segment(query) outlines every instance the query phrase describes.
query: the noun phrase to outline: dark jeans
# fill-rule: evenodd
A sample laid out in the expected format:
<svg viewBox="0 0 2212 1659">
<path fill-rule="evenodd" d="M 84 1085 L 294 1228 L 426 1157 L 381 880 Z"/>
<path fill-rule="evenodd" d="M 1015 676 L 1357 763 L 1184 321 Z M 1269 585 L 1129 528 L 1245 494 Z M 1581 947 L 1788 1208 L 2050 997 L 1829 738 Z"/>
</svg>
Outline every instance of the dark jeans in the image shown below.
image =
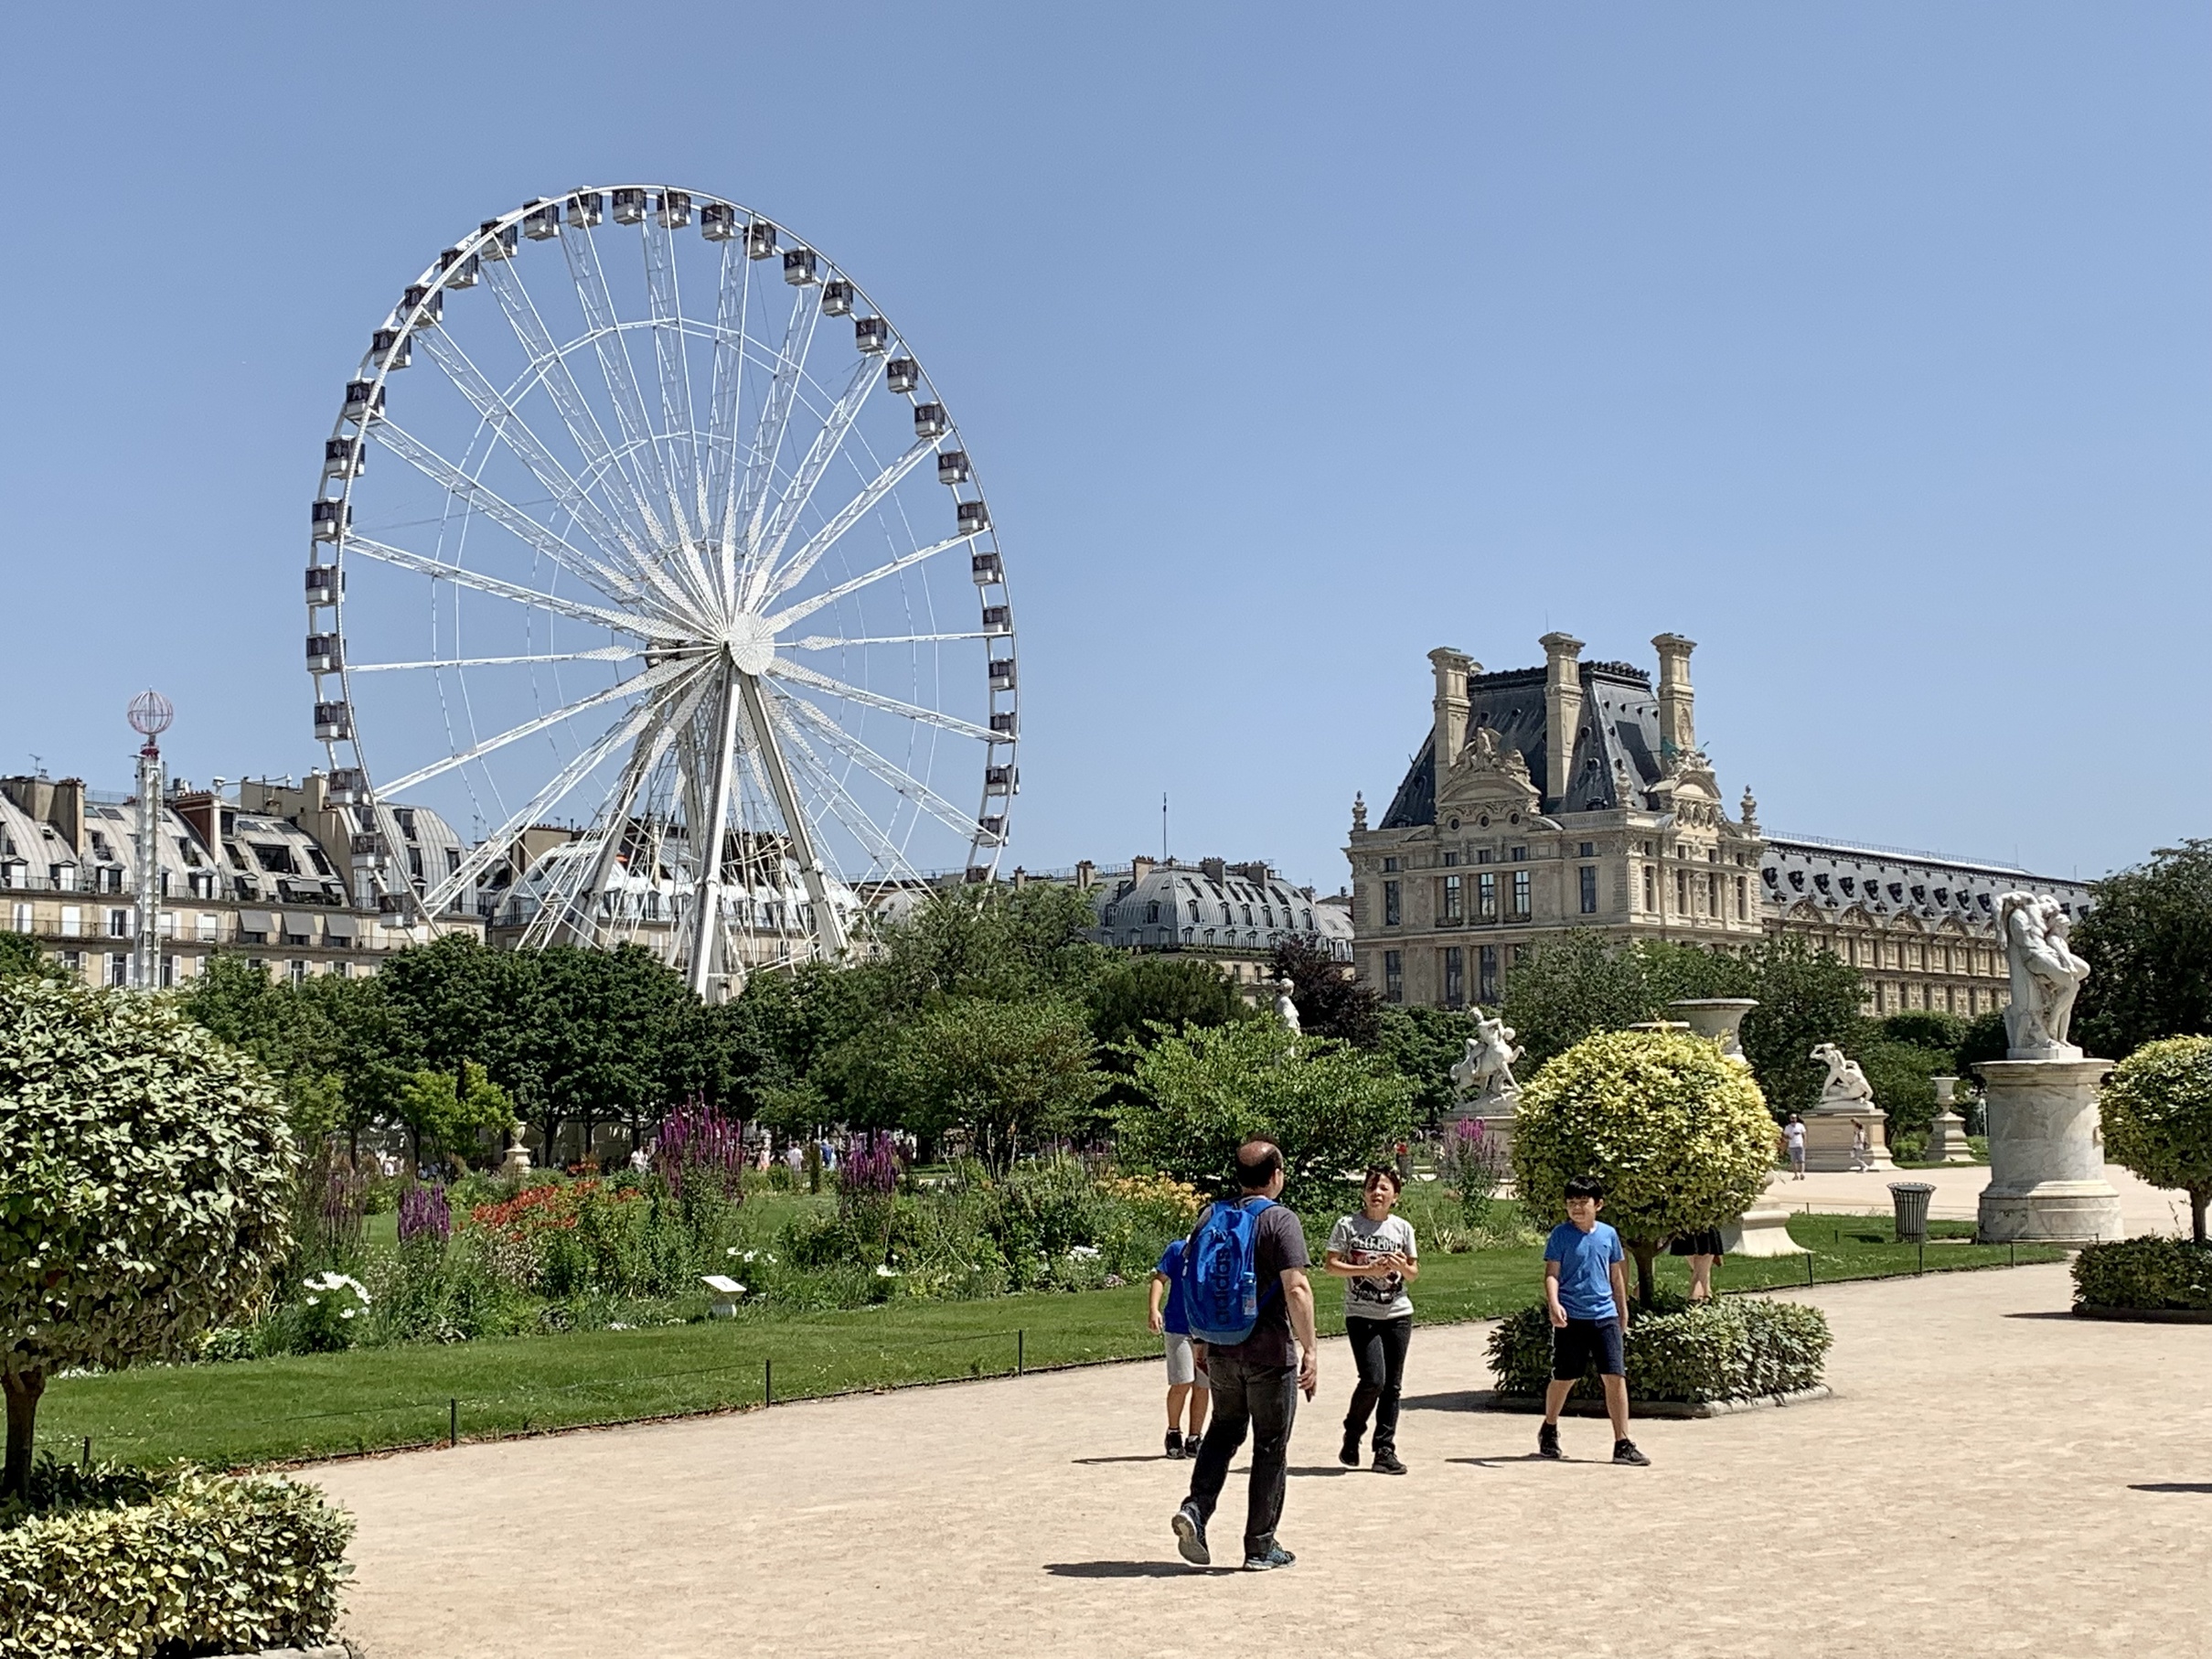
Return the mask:
<svg viewBox="0 0 2212 1659">
<path fill-rule="evenodd" d="M 1251 1365 L 1234 1358 L 1209 1355 L 1212 1415 L 1192 1474 L 1189 1496 L 1202 1520 L 1210 1520 L 1225 1481 L 1229 1464 L 1243 1444 L 1249 1426 L 1254 1440 L 1244 1545 L 1247 1557 L 1264 1554 L 1272 1547 L 1285 1496 L 1288 1445 L 1295 1416 L 1298 1393 L 1296 1367 Z"/>
<path fill-rule="evenodd" d="M 1413 1322 L 1411 1315 L 1390 1319 L 1349 1318 L 1344 1322 L 1359 1375 L 1344 1424 L 1347 1441 L 1355 1440 L 1365 1430 L 1371 1411 L 1374 1418 L 1373 1450 L 1378 1454 L 1394 1450 L 1404 1368 Z"/>
</svg>

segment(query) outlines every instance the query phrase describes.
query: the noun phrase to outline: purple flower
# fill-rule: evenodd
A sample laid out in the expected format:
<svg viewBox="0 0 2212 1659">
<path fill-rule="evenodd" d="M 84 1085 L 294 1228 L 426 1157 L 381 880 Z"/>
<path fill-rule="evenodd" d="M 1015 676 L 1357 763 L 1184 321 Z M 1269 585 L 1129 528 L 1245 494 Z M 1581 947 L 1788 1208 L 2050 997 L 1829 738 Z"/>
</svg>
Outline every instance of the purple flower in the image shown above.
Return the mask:
<svg viewBox="0 0 2212 1659">
<path fill-rule="evenodd" d="M 443 1184 L 411 1185 L 401 1193 L 398 1215 L 398 1236 L 402 1245 L 417 1237 L 427 1236 L 443 1244 L 450 1236 L 453 1226 L 450 1207 Z"/>
<path fill-rule="evenodd" d="M 744 1153 L 742 1126 L 696 1096 L 664 1118 L 655 1139 L 651 1162 L 674 1193 L 681 1194 L 688 1181 L 705 1180 L 733 1198 L 741 1194 Z"/>
<path fill-rule="evenodd" d="M 895 1192 L 904 1160 L 894 1138 L 887 1132 L 868 1132 L 857 1136 L 837 1178 L 842 1193 L 856 1197 L 865 1195 L 887 1197 Z"/>
</svg>

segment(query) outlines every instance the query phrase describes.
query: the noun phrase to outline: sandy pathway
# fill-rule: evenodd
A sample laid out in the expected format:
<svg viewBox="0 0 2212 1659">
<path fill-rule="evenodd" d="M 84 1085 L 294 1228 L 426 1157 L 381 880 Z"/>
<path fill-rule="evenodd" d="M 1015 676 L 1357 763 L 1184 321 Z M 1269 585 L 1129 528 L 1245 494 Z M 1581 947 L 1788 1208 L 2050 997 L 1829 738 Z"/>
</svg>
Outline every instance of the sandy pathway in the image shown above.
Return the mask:
<svg viewBox="0 0 2212 1659">
<path fill-rule="evenodd" d="M 1820 1289 L 1839 1336 L 1829 1402 L 1639 1429 L 1654 1468 L 1533 1461 L 1531 1418 L 1467 1410 L 1454 1391 L 1483 1384 L 1483 1326 L 1417 1332 L 1401 1447 L 1414 1472 L 1401 1480 L 1339 1471 L 1331 1453 L 1351 1375 L 1341 1342 L 1324 1349 L 1322 1398 L 1299 1422 L 1283 1539 L 1301 1558 L 1288 1573 L 1198 1575 L 1175 1564 L 1166 1525 L 1185 1470 L 1157 1460 L 1155 1368 L 1118 1366 L 779 1408 L 771 1412 L 327 1465 L 315 1477 L 362 1518 L 349 1630 L 377 1659 L 728 1654 L 1168 1655 L 1214 1654 L 1230 1622 L 1256 1620 L 1277 1654 L 1937 1655 L 2212 1654 L 2212 1328 L 2094 1324 L 2065 1318 L 2066 1270 L 2054 1267 Z M 1569 1420 L 1569 1456 L 1594 1460 L 1606 1447 L 1602 1423 Z M 1234 1540 L 1242 1510 L 1235 1474 L 1215 1531 Z"/>
</svg>

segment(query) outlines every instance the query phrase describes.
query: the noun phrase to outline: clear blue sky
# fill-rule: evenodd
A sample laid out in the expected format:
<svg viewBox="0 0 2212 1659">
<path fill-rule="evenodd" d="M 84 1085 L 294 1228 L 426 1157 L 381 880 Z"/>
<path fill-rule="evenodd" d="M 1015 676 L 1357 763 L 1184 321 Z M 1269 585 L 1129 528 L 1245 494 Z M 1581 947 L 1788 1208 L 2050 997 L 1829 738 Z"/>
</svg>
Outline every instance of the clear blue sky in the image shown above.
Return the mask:
<svg viewBox="0 0 2212 1659">
<path fill-rule="evenodd" d="M 338 388 L 397 290 L 437 249 L 497 209 L 593 178 L 657 177 L 725 194 L 774 216 L 856 273 L 924 357 L 988 479 L 1022 629 L 1025 747 L 1012 858 L 1037 868 L 1157 849 L 1165 788 L 1179 856 L 1263 857 L 1333 889 L 1353 790 L 1384 802 L 1427 722 L 1427 648 L 1452 643 L 1494 669 L 1534 664 L 1547 626 L 1641 662 L 1662 629 L 1697 638 L 1698 725 L 1730 797 L 1749 781 L 1769 825 L 2100 872 L 2212 824 L 2206 688 L 2212 420 L 2212 11 L 2202 5 L 2024 4 L 901 6 L 837 5 L 11 6 L 0 25 L 0 142 L 12 187 L 0 231 L 0 765 L 128 785 L 127 697 L 153 682 L 180 705 L 170 752 L 187 776 L 297 771 L 315 763 L 299 646 L 305 511 Z"/>
</svg>

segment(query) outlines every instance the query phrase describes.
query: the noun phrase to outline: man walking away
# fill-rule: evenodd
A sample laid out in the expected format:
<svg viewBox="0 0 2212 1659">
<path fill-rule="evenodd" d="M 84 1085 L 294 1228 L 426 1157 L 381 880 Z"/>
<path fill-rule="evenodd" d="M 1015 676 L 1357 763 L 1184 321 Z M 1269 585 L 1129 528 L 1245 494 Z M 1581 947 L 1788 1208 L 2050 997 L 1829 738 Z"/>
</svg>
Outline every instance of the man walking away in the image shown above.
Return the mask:
<svg viewBox="0 0 2212 1659">
<path fill-rule="evenodd" d="M 1251 1141 L 1237 1153 L 1238 1200 L 1222 1200 L 1202 1212 L 1184 1252 L 1185 1311 L 1194 1338 L 1206 1342 L 1213 1420 L 1195 1462 L 1188 1497 L 1170 1521 L 1183 1559 L 1202 1568 L 1213 1562 L 1205 1532 L 1225 1481 L 1229 1465 L 1250 1430 L 1254 1438 L 1243 1563 L 1247 1571 L 1288 1567 L 1296 1558 L 1275 1539 L 1285 1494 L 1288 1449 L 1298 1391 L 1312 1398 L 1319 1385 L 1313 1307 L 1303 1228 L 1294 1211 L 1274 1202 L 1284 1187 L 1284 1162 L 1279 1149 L 1267 1141 Z"/>
<path fill-rule="evenodd" d="M 1209 1400 L 1205 1386 L 1196 1381 L 1194 1348 L 1182 1302 L 1181 1261 L 1186 1241 L 1178 1237 L 1168 1244 L 1150 1278 L 1149 1328 L 1163 1336 L 1167 1374 L 1165 1455 L 1173 1461 L 1199 1455 Z M 1187 1406 L 1188 1436 L 1181 1431 Z"/>
</svg>

